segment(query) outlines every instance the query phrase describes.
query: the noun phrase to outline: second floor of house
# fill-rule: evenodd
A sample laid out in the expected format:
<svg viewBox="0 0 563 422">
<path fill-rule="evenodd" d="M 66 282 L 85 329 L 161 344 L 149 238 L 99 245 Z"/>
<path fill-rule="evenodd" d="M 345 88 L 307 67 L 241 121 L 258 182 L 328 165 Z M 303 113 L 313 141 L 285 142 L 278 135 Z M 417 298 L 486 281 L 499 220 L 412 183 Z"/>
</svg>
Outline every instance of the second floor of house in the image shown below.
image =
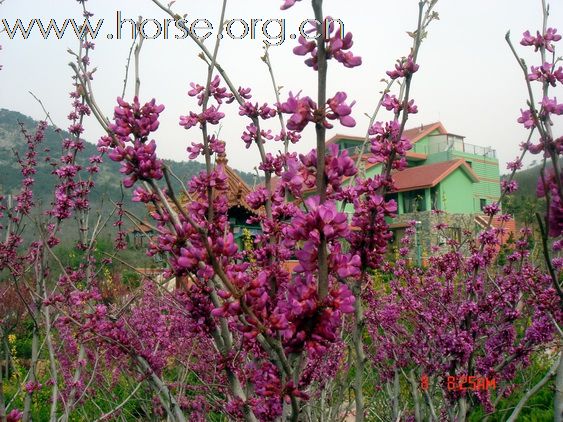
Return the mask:
<svg viewBox="0 0 563 422">
<path fill-rule="evenodd" d="M 480 214 L 485 205 L 497 202 L 500 196 L 500 178 L 499 163 L 494 149 L 465 142 L 465 137 L 449 133 L 440 122 L 406 130 L 404 134 L 411 142 L 413 147 L 407 154 L 408 169 L 393 173 L 396 190 L 388 195 L 397 201 L 399 214 L 424 211 L 439 210 L 451 213 Z M 347 150 L 351 156 L 357 156 L 364 145 L 364 157 L 369 157 L 369 144 L 364 144 L 365 138 L 343 135 L 337 135 L 326 142 L 338 144 L 340 150 Z M 372 177 L 381 172 L 381 165 L 373 165 L 362 159 L 359 170 L 366 177 Z"/>
</svg>

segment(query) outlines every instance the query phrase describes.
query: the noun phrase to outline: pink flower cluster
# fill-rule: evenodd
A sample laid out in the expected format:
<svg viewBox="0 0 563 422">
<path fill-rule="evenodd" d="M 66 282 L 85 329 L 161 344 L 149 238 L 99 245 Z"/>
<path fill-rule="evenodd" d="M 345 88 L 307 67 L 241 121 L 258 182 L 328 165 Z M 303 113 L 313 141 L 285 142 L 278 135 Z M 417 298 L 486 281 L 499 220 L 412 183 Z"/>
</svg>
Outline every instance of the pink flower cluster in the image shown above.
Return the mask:
<svg viewBox="0 0 563 422">
<path fill-rule="evenodd" d="M 213 105 L 201 113 L 197 114 L 191 111 L 188 116 L 180 116 L 180 126 L 182 126 L 186 129 L 190 129 L 198 124 L 201 126 L 208 123 L 214 125 L 218 124 L 220 120 L 224 118 L 225 114 L 219 111 L 220 110 Z"/>
<path fill-rule="evenodd" d="M 563 83 L 563 67 L 557 66 L 558 60 L 554 59 L 552 63 L 546 61 L 540 66 L 531 66 L 530 71 L 527 77 L 529 81 L 541 82 L 543 97 L 538 111 L 534 106 L 521 111 L 521 116 L 516 120 L 527 129 L 537 129 L 540 135 L 537 143 L 528 142 L 521 144 L 522 148 L 534 154 L 543 152 L 544 156 L 552 158 L 553 166 L 549 171 L 542 172 L 537 183 L 537 197 L 546 197 L 548 204 L 546 215 L 547 231 L 550 237 L 559 237 L 563 232 L 562 226 L 560 221 L 563 215 L 561 181 L 558 167 L 555 162 L 563 151 L 563 137 L 553 137 L 553 117 L 563 115 L 563 104 L 558 103 L 556 97 L 552 98 L 547 94 L 549 89 Z M 546 50 L 555 54 L 554 43 L 560 41 L 561 37 L 554 28 L 549 28 L 543 33 L 537 32 L 535 37 L 531 35 L 529 31 L 525 31 L 521 44 L 525 46 L 533 46 L 536 52 L 540 51 L 543 60 Z"/>
<path fill-rule="evenodd" d="M 309 96 L 301 97 L 299 92 L 295 97 L 290 91 L 288 99 L 284 102 L 277 105 L 280 113 L 291 114 L 286 124 L 287 129 L 291 131 L 301 132 L 311 122 L 322 124 L 327 130 L 334 127 L 328 120 L 338 120 L 342 126 L 353 127 L 357 124 L 355 120 L 351 115 L 352 108 L 356 102 L 354 101 L 350 104 L 346 104 L 347 94 L 344 92 L 337 92 L 334 97 L 327 100 L 327 108 L 322 110 L 318 108 L 316 103 Z"/>
<path fill-rule="evenodd" d="M 218 139 L 215 135 L 212 135 L 207 138 L 209 149 L 209 154 L 211 155 L 214 153 L 220 155 L 225 153 L 225 142 Z M 189 159 L 194 159 L 201 155 L 205 155 L 205 147 L 203 143 L 198 143 L 192 142 L 191 146 L 186 148 L 189 153 Z"/>
<path fill-rule="evenodd" d="M 409 266 L 407 260 L 399 260 L 389 269 L 393 272 L 386 292 L 371 290 L 366 294 L 368 329 L 373 341 L 368 350 L 374 365 L 386 379 L 392 378 L 395 371 L 414 367 L 437 380 L 445 398 L 453 405 L 460 398 L 447 390 L 446 375 L 454 373 L 461 374 L 474 365 L 476 373 L 509 385 L 512 381 L 516 368 L 528 366 L 530 354 L 538 347 L 554 337 L 554 326 L 548 322 L 551 314 L 555 319 L 563 316 L 549 281 L 538 268 L 531 264 L 527 252 L 527 232 L 517 244 L 507 249 L 509 262 L 492 272 L 489 264 L 495 256 L 489 253 L 498 245 L 498 237 L 492 236 L 482 252 L 477 247 L 465 258 L 457 246 L 453 246 L 447 251 L 430 257 L 428 264 L 423 272 Z M 489 395 L 482 395 L 477 398 L 484 404 L 491 406 Z M 492 276 L 495 283 L 485 282 Z"/>
<path fill-rule="evenodd" d="M 562 65 L 557 68 L 553 65 L 545 61 L 541 66 L 531 66 L 531 72 L 528 76 L 528 80 L 533 81 L 537 81 L 547 83 L 553 87 L 555 87 L 558 82 L 563 84 L 563 69 Z"/>
<path fill-rule="evenodd" d="M 180 120 L 179 124 L 187 130 L 199 124 L 200 128 L 207 124 L 216 125 L 225 115 L 219 109 L 224 100 L 228 104 L 233 102 L 235 98 L 233 94 L 228 92 L 227 88 L 220 86 L 221 80 L 218 74 L 212 80 L 208 89 L 208 95 L 217 102 L 217 106 L 213 105 L 209 106 L 206 105 L 205 109 L 198 113 L 191 111 L 185 116 L 180 116 Z M 198 97 L 198 104 L 202 107 L 205 94 L 205 88 L 199 84 L 191 83 L 192 90 L 188 91 L 188 95 L 194 97 Z M 249 97 L 249 90 L 245 90 L 240 87 L 239 94 L 243 97 Z"/>
<path fill-rule="evenodd" d="M 128 177 L 123 179 L 123 185 L 127 188 L 132 187 L 137 180 L 149 180 L 154 179 L 158 180 L 163 177 L 162 168 L 162 162 L 156 158 L 156 143 L 153 139 L 149 143 L 145 143 L 139 140 L 135 140 L 132 145 L 117 146 L 107 155 L 111 160 L 123 163 L 120 172 Z"/>
<path fill-rule="evenodd" d="M 127 176 L 123 181 L 125 187 L 130 188 L 139 180 L 161 179 L 163 175 L 162 170 L 162 162 L 156 157 L 156 144 L 154 140 L 148 141 L 148 136 L 159 128 L 159 115 L 164 109 L 164 105 L 156 105 L 155 98 L 141 107 L 137 96 L 131 105 L 120 98 L 116 99 L 119 106 L 115 108 L 114 117 L 115 124 L 111 125 L 112 134 L 115 139 L 110 136 L 103 136 L 98 143 L 98 149 L 102 151 L 109 151 L 108 155 L 111 160 L 122 163 L 120 172 Z"/>
<path fill-rule="evenodd" d="M 111 125 L 111 129 L 116 136 L 123 142 L 132 141 L 129 135 L 133 135 L 134 140 L 138 140 L 142 142 L 146 142 L 151 132 L 155 132 L 159 128 L 159 123 L 158 119 L 160 114 L 164 109 L 164 105 L 156 105 L 156 100 L 152 99 L 149 103 L 145 103 L 141 108 L 138 97 L 134 97 L 133 104 L 126 103 L 120 96 L 117 99 L 118 106 L 114 108 L 114 119 L 115 123 Z"/>
<path fill-rule="evenodd" d="M 358 56 L 354 56 L 350 49 L 353 45 L 353 35 L 349 32 L 342 37 L 343 28 L 341 27 L 337 30 L 335 24 L 329 16 L 325 20 L 324 28 L 328 29 L 325 35 L 325 42 L 324 46 L 327 60 L 334 59 L 348 68 L 353 68 L 362 64 L 362 59 Z M 300 35 L 298 39 L 299 45 L 293 49 L 294 54 L 301 56 L 309 54 L 312 56 L 305 60 L 306 65 L 318 71 L 318 65 L 317 42 Z M 314 32 L 319 29 L 315 27 L 307 32 Z M 326 25 L 327 20 L 331 23 Z"/>
<path fill-rule="evenodd" d="M 313 122 L 315 119 L 314 114 L 317 108 L 316 104 L 310 97 L 306 96 L 301 98 L 299 92 L 295 97 L 290 91 L 288 99 L 284 103 L 278 104 L 278 109 L 280 113 L 291 114 L 291 115 L 286 124 L 288 130 L 300 132 L 306 127 L 309 122 Z"/>
<path fill-rule="evenodd" d="M 219 86 L 221 81 L 219 75 L 216 75 L 211 81 L 208 89 L 209 95 L 213 97 L 220 105 L 226 99 L 226 103 L 230 103 L 234 101 L 234 95 L 228 92 L 227 93 L 227 88 Z M 192 89 L 188 91 L 188 95 L 192 97 L 196 97 L 198 100 L 198 105 L 203 105 L 205 89 L 204 87 L 193 82 L 190 85 Z"/>
<path fill-rule="evenodd" d="M 354 296 L 345 284 L 334 283 L 329 295 L 323 300 L 318 299 L 317 286 L 313 276 L 309 273 L 298 276 L 291 282 L 287 292 L 288 298 L 281 301 L 274 313 L 281 321 L 287 321 L 287 327 L 281 331 L 288 353 L 299 353 L 305 349 L 314 356 L 324 353 L 329 345 L 336 341 L 338 330 L 341 325 L 342 314 L 354 312 Z"/>
<path fill-rule="evenodd" d="M 397 120 L 392 120 L 384 124 L 381 122 L 376 122 L 369 130 L 371 148 L 370 151 L 372 155 L 367 160 L 372 163 L 381 163 L 386 162 L 390 157 L 393 161 L 392 164 L 395 169 L 401 170 L 407 167 L 406 158 L 406 152 L 412 148 L 410 141 L 405 136 L 400 136 L 401 126 Z"/>
<path fill-rule="evenodd" d="M 396 116 L 401 110 L 405 110 L 409 114 L 416 114 L 418 111 L 417 107 L 414 103 L 414 100 L 409 100 L 406 106 L 398 99 L 397 99 L 395 95 L 391 95 L 385 94 L 383 99 L 382 104 L 388 111 L 393 111 Z"/>
<path fill-rule="evenodd" d="M 538 30 L 535 37 L 530 34 L 530 31 L 525 31 L 521 40 L 520 44 L 524 46 L 533 46 L 536 52 L 543 47 L 548 51 L 554 53 L 554 48 L 553 43 L 562 39 L 561 35 L 557 34 L 557 29 L 551 28 L 547 28 L 546 32 L 542 35 Z"/>
<path fill-rule="evenodd" d="M 388 71 L 386 72 L 388 76 L 392 79 L 405 78 L 409 78 L 419 69 L 419 65 L 415 63 L 413 58 L 410 54 L 409 57 L 398 60 L 394 70 Z"/>
<path fill-rule="evenodd" d="M 563 201 L 561 197 L 559 188 L 554 175 L 554 170 L 550 169 L 538 178 L 536 192 L 539 198 L 545 197 L 549 194 L 550 199 L 549 203 L 548 216 L 549 235 L 556 238 L 563 234 Z"/>
</svg>

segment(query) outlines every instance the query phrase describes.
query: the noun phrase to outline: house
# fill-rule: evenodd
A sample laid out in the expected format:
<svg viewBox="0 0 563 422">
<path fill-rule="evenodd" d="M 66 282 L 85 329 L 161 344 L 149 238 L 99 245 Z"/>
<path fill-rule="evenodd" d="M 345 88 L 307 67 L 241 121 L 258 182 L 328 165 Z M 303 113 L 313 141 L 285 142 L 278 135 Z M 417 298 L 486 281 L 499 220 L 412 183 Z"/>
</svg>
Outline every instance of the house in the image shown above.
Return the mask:
<svg viewBox="0 0 563 422">
<path fill-rule="evenodd" d="M 228 208 L 227 215 L 230 229 L 234 236 L 237 245 L 242 249 L 244 241 L 242 237 L 246 234 L 252 238 L 261 232 L 260 225 L 252 225 L 247 222 L 249 218 L 257 216 L 256 211 L 251 208 L 246 199 L 247 195 L 252 191 L 245 181 L 241 178 L 237 172 L 228 165 L 228 161 L 224 153 L 218 155 L 216 159 L 215 166 L 221 165 L 226 176 L 227 190 L 226 192 Z M 189 200 L 183 193 L 180 198 L 180 203 L 186 207 Z M 219 192 L 214 190 L 213 195 L 219 195 Z"/>
<path fill-rule="evenodd" d="M 495 150 L 467 143 L 463 136 L 449 134 L 440 121 L 405 131 L 403 135 L 410 139 L 413 147 L 407 154 L 408 169 L 402 172 L 396 172 L 394 176 L 398 188 L 396 192 L 399 208 L 399 214 L 417 211 L 428 211 L 432 209 L 440 209 L 447 212 L 471 214 L 480 213 L 485 205 L 498 201 L 500 194 L 500 180 L 499 165 Z M 347 149 L 350 155 L 356 155 L 364 142 L 364 138 L 341 135 L 336 135 L 326 142 L 338 144 L 340 150 Z M 381 165 L 372 165 L 366 162 L 363 169 L 366 177 L 371 177 L 381 172 Z M 463 188 L 463 192 L 458 191 Z"/>
<path fill-rule="evenodd" d="M 217 156 L 216 165 L 222 165 L 227 178 L 228 191 L 227 189 L 228 213 L 229 226 L 240 249 L 243 247 L 243 237 L 245 233 L 253 238 L 257 234 L 261 233 L 261 228 L 257 225 L 250 225 L 247 221 L 250 217 L 257 216 L 256 211 L 251 208 L 246 199 L 247 195 L 251 192 L 251 189 L 239 175 L 235 170 L 228 166 L 228 161 L 225 154 Z"/>
<path fill-rule="evenodd" d="M 144 222 L 140 222 L 140 223 L 136 225 L 131 229 L 127 232 L 132 235 L 133 247 L 136 249 L 141 249 L 145 247 L 145 239 L 148 243 L 148 240 L 154 236 L 154 232 L 151 226 Z"/>
<path fill-rule="evenodd" d="M 413 146 L 406 156 L 408 166 L 405 170 L 392 173 L 396 189 L 388 194 L 388 198 L 396 200 L 398 207 L 398 216 L 389 224 L 394 233 L 392 246 L 396 248 L 408 221 L 416 220 L 417 234 L 416 257 L 419 263 L 427 256 L 432 246 L 444 246 L 448 238 L 460 240 L 464 231 L 472 232 L 488 223 L 482 211 L 485 206 L 498 201 L 500 197 L 500 178 L 499 163 L 494 149 L 471 144 L 465 141 L 465 137 L 449 133 L 440 121 L 404 131 L 404 136 L 410 140 Z M 326 144 L 337 144 L 340 150 L 347 150 L 351 156 L 357 156 L 363 145 L 366 158 L 360 161 L 359 171 L 365 177 L 373 177 L 381 172 L 382 164 L 370 164 L 367 160 L 369 153 L 369 143 L 364 146 L 365 138 L 336 134 Z M 438 222 L 446 223 L 448 228 L 438 233 L 434 228 Z M 354 210 L 348 207 L 346 211 L 350 213 Z"/>
<path fill-rule="evenodd" d="M 499 163 L 494 149 L 470 144 L 461 136 L 449 133 L 440 121 L 404 131 L 413 146 L 406 156 L 408 166 L 405 170 L 392 173 L 395 184 L 395 190 L 387 194 L 389 199 L 394 199 L 398 205 L 398 216 L 389 222 L 394 235 L 390 250 L 397 249 L 409 221 L 416 221 L 416 233 L 414 258 L 420 265 L 429 254 L 433 246 L 446 246 L 448 239 L 461 240 L 464 232 L 473 232 L 489 223 L 483 212 L 483 207 L 500 199 L 500 180 Z M 245 198 L 252 190 L 228 164 L 225 155 L 219 155 L 215 165 L 222 165 L 227 177 L 228 189 L 227 193 L 229 224 L 239 247 L 243 249 L 245 245 L 244 234 L 253 237 L 261 232 L 261 227 L 248 225 L 248 218 L 256 215 L 256 211 L 252 210 Z M 351 156 L 357 155 L 364 145 L 366 138 L 336 134 L 326 144 L 337 144 L 340 150 L 348 150 Z M 363 177 L 373 177 L 381 172 L 381 164 L 368 163 L 368 143 L 364 159 L 360 160 L 359 171 Z M 439 231 L 435 230 L 437 223 L 445 223 L 449 228 Z M 344 209 L 350 215 L 353 211 L 352 204 Z M 500 220 L 494 219 L 493 224 L 500 225 Z M 509 232 L 514 230 L 513 224 L 507 228 Z M 182 198 L 184 204 L 187 198 Z"/>
</svg>

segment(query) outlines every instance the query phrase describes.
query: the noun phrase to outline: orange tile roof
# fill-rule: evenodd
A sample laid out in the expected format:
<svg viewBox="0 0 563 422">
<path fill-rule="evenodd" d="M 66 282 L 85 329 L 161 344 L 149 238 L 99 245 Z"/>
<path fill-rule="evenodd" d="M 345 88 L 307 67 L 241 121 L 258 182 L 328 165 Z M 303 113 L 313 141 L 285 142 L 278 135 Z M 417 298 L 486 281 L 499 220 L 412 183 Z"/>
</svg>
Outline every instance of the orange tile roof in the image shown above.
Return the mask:
<svg viewBox="0 0 563 422">
<path fill-rule="evenodd" d="M 413 144 L 431 133 L 437 129 L 441 134 L 448 134 L 447 130 L 444 127 L 441 122 L 436 122 L 426 125 L 422 125 L 418 127 L 404 130 L 403 136 L 407 137 Z"/>
<path fill-rule="evenodd" d="M 228 161 L 225 155 L 219 155 L 214 166 L 223 165 L 223 170 L 226 176 L 227 190 L 226 194 L 227 194 L 228 207 L 230 208 L 239 206 L 244 208 L 251 213 L 255 213 L 246 200 L 247 195 L 251 192 L 251 189 L 235 170 L 228 166 Z M 182 193 L 179 198 L 181 205 L 185 205 L 192 200 Z M 147 204 L 147 208 L 149 212 L 153 212 L 156 208 L 151 204 Z M 214 188 L 213 193 L 214 199 L 219 194 Z M 177 209 L 172 203 L 173 209 Z"/>
<path fill-rule="evenodd" d="M 436 130 L 438 130 L 440 134 L 448 134 L 447 130 L 444 127 L 441 122 L 435 122 L 430 124 L 424 125 L 409 129 L 405 129 L 403 135 L 409 139 L 411 143 L 415 143 L 429 134 Z M 341 134 L 336 134 L 332 137 L 326 141 L 326 144 L 331 144 L 336 143 L 340 140 L 348 140 L 360 142 L 365 140 L 365 137 L 353 136 Z"/>
<path fill-rule="evenodd" d="M 229 208 L 236 206 L 241 206 L 251 212 L 254 212 L 246 201 L 246 197 L 251 191 L 250 187 L 242 179 L 231 167 L 226 164 L 226 159 L 222 162 L 218 160 L 218 164 L 223 164 L 223 169 L 227 177 L 227 183 L 228 187 L 227 194 L 228 204 Z M 214 195 L 217 195 L 217 191 L 214 190 Z"/>
<path fill-rule="evenodd" d="M 135 232 L 146 233 L 153 231 L 153 229 L 149 224 L 144 222 L 140 222 L 128 231 L 131 233 Z"/>
<path fill-rule="evenodd" d="M 434 187 L 460 166 L 475 183 L 479 180 L 477 176 L 464 159 L 457 159 L 448 161 L 408 168 L 404 170 L 393 173 L 392 176 L 396 187 L 396 191 L 406 191 Z"/>
</svg>

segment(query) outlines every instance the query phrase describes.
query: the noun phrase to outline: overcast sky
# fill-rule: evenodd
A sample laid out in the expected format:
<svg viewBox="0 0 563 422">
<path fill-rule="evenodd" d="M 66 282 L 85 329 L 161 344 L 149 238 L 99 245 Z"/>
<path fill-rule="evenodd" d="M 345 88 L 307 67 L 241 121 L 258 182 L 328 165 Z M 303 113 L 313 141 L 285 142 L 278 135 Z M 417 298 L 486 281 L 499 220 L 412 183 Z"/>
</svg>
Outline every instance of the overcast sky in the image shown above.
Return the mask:
<svg viewBox="0 0 563 422">
<path fill-rule="evenodd" d="M 541 0 L 439 0 L 436 8 L 441 19 L 433 23 L 420 54 L 420 70 L 414 77 L 412 95 L 419 108 L 419 113 L 410 117 L 408 127 L 441 121 L 449 132 L 465 136 L 467 142 L 497 149 L 503 173 L 504 163 L 519 154 L 518 144 L 526 138 L 527 131 L 515 121 L 525 104 L 526 90 L 522 75 L 504 39 L 507 30 L 511 31 L 514 42 L 529 64 L 539 64 L 539 56 L 533 55 L 531 49 L 518 45 L 525 29 L 535 30 L 541 27 Z M 363 57 L 363 66 L 348 70 L 335 62 L 330 62 L 328 95 L 344 90 L 356 103 L 352 113 L 359 124 L 353 129 L 336 126 L 329 134 L 341 133 L 360 136 L 365 134 L 368 118 L 363 114 L 372 112 L 382 86 L 381 79 L 398 58 L 407 54 L 411 41 L 405 31 L 416 29 L 417 0 L 325 0 L 325 14 L 340 19 L 354 36 L 353 52 Z M 71 88 L 68 48 L 75 49 L 79 45 L 70 26 L 62 39 L 43 39 L 36 26 L 26 41 L 19 34 L 11 40 L 4 31 L 0 36 L 0 65 L 0 108 L 15 110 L 38 119 L 44 117 L 41 108 L 28 91 L 41 98 L 57 124 L 66 128 L 66 116 L 70 110 L 68 93 Z M 186 146 L 202 137 L 196 129 L 187 131 L 178 125 L 179 116 L 198 109 L 196 101 L 186 95 L 191 81 L 204 83 L 207 68 L 197 56 L 198 50 L 189 39 L 173 39 L 182 33 L 171 24 L 167 39 L 146 40 L 141 55 L 141 98 L 144 102 L 153 98 L 167 106 L 161 117 L 161 127 L 155 137 L 161 157 L 187 160 Z M 116 17 L 156 19 L 164 25 L 165 14 L 149 0 L 94 1 L 87 1 L 88 9 L 96 15 L 91 20 L 104 19 L 92 57 L 92 64 L 98 68 L 94 82 L 95 95 L 107 116 L 112 116 L 116 97 L 121 94 L 126 60 L 131 43 L 128 24 L 123 25 L 122 40 L 116 40 Z M 303 58 L 291 54 L 296 42 L 289 35 L 297 34 L 300 22 L 313 16 L 309 0 L 303 0 L 287 11 L 279 10 L 282 0 L 229 0 L 226 18 L 244 20 L 250 24 L 255 19 L 286 18 L 286 41 L 270 49 L 278 83 L 284 87 L 282 96 L 302 90 L 305 95 L 315 96 L 315 73 L 303 64 Z M 218 59 L 236 85 L 253 88 L 253 101 L 274 103 L 274 96 L 267 69 L 260 59 L 264 39 L 258 22 L 256 37 L 235 40 L 225 37 Z M 35 17 L 47 25 L 51 18 L 61 24 L 67 18 L 82 19 L 80 6 L 76 1 L 50 0 L 6 0 L 0 7 L 0 18 L 13 25 L 18 17 L 26 25 Z M 230 165 L 250 172 L 259 159 L 254 149 L 246 150 L 240 136 L 248 121 L 239 117 L 235 104 L 222 108 L 227 113 L 219 136 L 226 141 Z M 216 28 L 221 1 L 177 0 L 173 8 L 190 23 L 197 19 L 208 19 Z M 550 25 L 563 29 L 563 1 L 552 1 Z M 94 143 L 102 132 L 93 118 L 86 125 L 85 139 Z M 293 148 L 304 153 L 314 146 L 314 132 L 305 130 L 302 142 Z M 151 22 L 145 26 L 148 37 L 155 33 L 156 25 Z M 125 99 L 131 99 L 133 83 L 130 79 Z M 282 146 L 272 141 L 268 147 L 273 153 Z M 563 91 L 559 88 L 551 93 L 563 100 Z M 267 126 L 278 133 L 277 119 Z M 273 23 L 269 28 L 272 36 L 280 31 Z M 391 116 L 385 112 L 379 119 L 384 120 Z M 560 134 L 563 127 L 559 125 L 554 132 Z M 205 42 L 208 46 L 214 41 L 212 37 Z"/>
</svg>

